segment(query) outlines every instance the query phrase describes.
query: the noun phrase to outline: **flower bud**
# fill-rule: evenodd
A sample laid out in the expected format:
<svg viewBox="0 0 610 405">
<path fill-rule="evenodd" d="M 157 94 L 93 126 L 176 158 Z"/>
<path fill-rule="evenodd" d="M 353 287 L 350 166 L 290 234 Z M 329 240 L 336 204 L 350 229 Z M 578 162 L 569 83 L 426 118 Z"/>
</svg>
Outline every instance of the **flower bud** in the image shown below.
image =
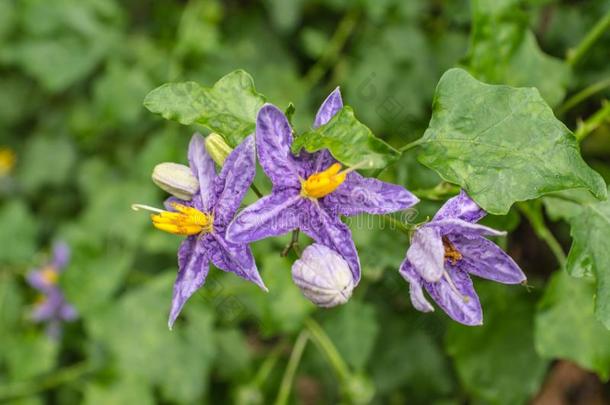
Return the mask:
<svg viewBox="0 0 610 405">
<path fill-rule="evenodd" d="M 228 156 L 233 150 L 225 141 L 222 136 L 216 133 L 212 133 L 205 138 L 205 146 L 208 153 L 212 158 L 217 165 L 222 166 L 225 160 Z"/>
<path fill-rule="evenodd" d="M 301 258 L 294 263 L 292 267 L 292 276 L 295 283 L 306 297 L 316 305 L 322 307 L 333 307 L 347 302 L 351 296 L 354 286 L 353 276 L 348 264 L 340 255 L 331 249 L 321 244 L 313 244 L 306 248 Z"/>
<path fill-rule="evenodd" d="M 152 174 L 152 179 L 155 184 L 165 191 L 180 199 L 188 201 L 192 199 L 192 197 L 199 189 L 199 185 L 198 181 L 192 173 L 191 169 L 187 166 L 180 164 L 168 162 L 157 164 L 155 167 Z"/>
</svg>

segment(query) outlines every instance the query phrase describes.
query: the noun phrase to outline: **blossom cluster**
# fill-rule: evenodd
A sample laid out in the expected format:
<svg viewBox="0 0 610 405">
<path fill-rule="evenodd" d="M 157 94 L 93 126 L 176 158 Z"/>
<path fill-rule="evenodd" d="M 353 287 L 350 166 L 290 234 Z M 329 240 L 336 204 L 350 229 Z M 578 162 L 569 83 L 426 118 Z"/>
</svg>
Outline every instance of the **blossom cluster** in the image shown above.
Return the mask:
<svg viewBox="0 0 610 405">
<path fill-rule="evenodd" d="M 233 150 L 223 145 L 218 135 L 212 134 L 205 140 L 199 133 L 192 136 L 188 152 L 189 166 L 162 162 L 153 172 L 153 181 L 172 195 L 165 203 L 165 210 L 135 203 L 132 208 L 152 211 L 152 223 L 158 229 L 185 237 L 178 251 L 179 270 L 174 286 L 169 322 L 170 329 L 186 302 L 205 282 L 211 263 L 221 270 L 230 272 L 267 290 L 248 244 L 253 242 L 299 230 L 315 241 L 292 266 L 293 279 L 306 297 L 319 306 L 329 307 L 345 303 L 361 279 L 360 262 L 350 229 L 340 218 L 365 213 L 379 215 L 405 210 L 418 203 L 418 198 L 401 186 L 362 176 L 355 170 L 367 166 L 367 162 L 345 168 L 326 149 L 313 153 L 302 151 L 297 155 L 292 154 L 293 130 L 285 114 L 273 104 L 266 104 L 258 112 L 255 131 Z M 507 284 L 523 283 L 526 277 L 516 263 L 485 236 L 501 236 L 502 232 L 477 224 L 486 213 L 462 190 L 459 195 L 448 200 L 431 221 L 417 227 L 411 234 L 411 243 L 399 271 L 409 284 L 412 304 L 418 310 L 426 312 L 435 310 L 424 294 L 424 290 L 452 319 L 467 325 L 482 325 L 482 308 L 469 275 L 473 275 Z M 237 212 L 254 179 L 257 160 L 273 186 L 271 193 Z M 341 93 L 337 88 L 326 99 L 317 112 L 313 128 L 327 124 L 343 107 Z M 216 164 L 222 167 L 217 174 Z"/>
</svg>

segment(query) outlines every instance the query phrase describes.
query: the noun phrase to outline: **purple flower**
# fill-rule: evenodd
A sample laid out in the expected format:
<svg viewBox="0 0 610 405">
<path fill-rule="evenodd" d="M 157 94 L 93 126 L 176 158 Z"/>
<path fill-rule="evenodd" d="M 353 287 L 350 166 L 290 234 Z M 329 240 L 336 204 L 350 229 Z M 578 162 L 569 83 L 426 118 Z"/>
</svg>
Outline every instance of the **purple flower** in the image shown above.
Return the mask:
<svg viewBox="0 0 610 405">
<path fill-rule="evenodd" d="M 160 230 L 187 237 L 182 243 L 178 252 L 179 271 L 174 285 L 171 309 L 168 324 L 171 329 L 185 303 L 205 282 L 209 269 L 210 262 L 222 270 L 231 272 L 246 280 L 253 282 L 266 291 L 267 290 L 258 272 L 251 250 L 247 244 L 228 241 L 225 236 L 226 227 L 233 218 L 255 176 L 255 148 L 253 135 L 248 137 L 228 156 L 220 173 L 216 175 L 214 163 L 206 150 L 203 137 L 196 133 L 190 141 L 188 155 L 190 167 L 199 184 L 199 189 L 188 202 L 171 196 L 165 203 L 167 211 L 141 205 L 133 205 L 134 209 L 146 209 L 157 213 L 152 215 L 153 225 Z"/>
<path fill-rule="evenodd" d="M 435 310 L 423 295 L 423 288 L 451 318 L 465 325 L 482 325 L 482 308 L 469 274 L 506 284 L 517 284 L 525 281 L 526 277 L 517 264 L 500 247 L 483 237 L 505 235 L 505 233 L 475 223 L 487 214 L 462 190 L 459 195 L 448 200 L 431 221 L 417 229 L 413 235 L 410 246 L 399 272 L 410 284 L 410 295 L 413 306 L 420 311 L 429 312 Z"/>
<path fill-rule="evenodd" d="M 40 291 L 41 295 L 32 312 L 31 317 L 36 322 L 43 322 L 47 323 L 47 333 L 53 337 L 59 337 L 61 330 L 61 323 L 67 321 L 72 321 L 76 319 L 78 315 L 73 306 L 66 302 L 65 298 L 58 285 L 59 276 L 63 271 L 69 262 L 70 252 L 69 247 L 64 243 L 59 242 L 54 245 L 52 258 L 49 262 L 40 268 L 31 271 L 27 276 L 27 281 L 31 286 Z"/>
<path fill-rule="evenodd" d="M 355 215 L 363 213 L 384 214 L 408 208 L 417 203 L 418 199 L 402 187 L 370 178 L 365 178 L 353 171 L 354 167 L 341 172 L 341 166 L 326 149 L 312 154 L 301 152 L 298 157 L 291 154 L 292 129 L 285 115 L 275 106 L 266 103 L 258 113 L 256 127 L 256 145 L 260 164 L 273 184 L 272 193 L 243 210 L 229 226 L 227 233 L 229 240 L 245 243 L 283 234 L 298 228 L 317 242 L 339 253 L 349 264 L 356 285 L 360 280 L 360 264 L 350 230 L 340 219 L 340 215 Z M 314 124 L 314 128 L 327 123 L 343 106 L 340 92 L 337 88 L 327 98 L 318 111 Z"/>
</svg>

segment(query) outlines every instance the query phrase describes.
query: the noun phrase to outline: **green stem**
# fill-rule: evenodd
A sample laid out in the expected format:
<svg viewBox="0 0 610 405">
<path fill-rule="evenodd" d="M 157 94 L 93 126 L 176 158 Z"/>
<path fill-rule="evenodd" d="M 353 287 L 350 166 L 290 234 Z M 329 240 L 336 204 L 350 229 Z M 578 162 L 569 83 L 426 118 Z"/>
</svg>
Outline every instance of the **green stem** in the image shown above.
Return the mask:
<svg viewBox="0 0 610 405">
<path fill-rule="evenodd" d="M 453 184 L 445 182 L 442 182 L 433 187 L 434 188 L 413 190 L 412 193 L 416 195 L 417 197 L 434 201 L 443 200 L 447 198 L 456 195 L 460 192 L 460 187 Z"/>
<path fill-rule="evenodd" d="M 293 379 L 301 359 L 308 340 L 310 336 L 309 332 L 307 330 L 303 330 L 298 336 L 289 359 L 289 361 L 282 379 L 281 383 L 275 403 L 277 405 L 286 405 L 292 385 Z"/>
<path fill-rule="evenodd" d="M 574 134 L 576 138 L 579 142 L 586 138 L 590 134 L 606 121 L 610 120 L 610 102 L 604 101 L 603 107 L 595 113 L 584 121 L 579 123 L 578 127 Z"/>
<path fill-rule="evenodd" d="M 595 25 L 578 45 L 578 46 L 568 52 L 567 62 L 570 66 L 574 67 L 581 61 L 584 56 L 595 43 L 610 26 L 610 11 L 608 11 Z"/>
<path fill-rule="evenodd" d="M 87 362 L 83 362 L 54 372 L 53 373 L 38 379 L 11 383 L 0 387 L 0 402 L 31 395 L 53 388 L 78 379 L 94 371 L 97 368 L 92 364 Z"/>
<path fill-rule="evenodd" d="M 284 248 L 280 255 L 285 258 L 289 253 L 291 249 L 293 249 L 296 255 L 300 257 L 299 240 L 299 235 L 300 231 L 298 228 L 292 231 L 292 235 L 290 243 Z"/>
<path fill-rule="evenodd" d="M 358 13 L 356 9 L 353 9 L 346 14 L 340 22 L 337 28 L 318 61 L 308 70 L 303 79 L 306 87 L 311 89 L 317 85 L 324 76 L 328 68 L 334 64 L 339 57 L 340 53 L 354 29 L 358 20 Z"/>
<path fill-rule="evenodd" d="M 397 228 L 402 232 L 408 235 L 415 229 L 415 227 L 410 225 L 411 224 L 406 224 L 390 215 L 391 214 L 385 214 L 381 217 L 385 220 L 383 221 L 389 222 Z"/>
<path fill-rule="evenodd" d="M 322 352 L 324 354 L 336 373 L 341 383 L 343 383 L 347 381 L 351 374 L 349 368 L 332 342 L 321 326 L 312 318 L 305 319 L 305 327 L 311 335 L 311 339 Z"/>
<path fill-rule="evenodd" d="M 271 352 L 265 359 L 256 374 L 253 381 L 257 387 L 261 387 L 268 378 L 274 368 L 286 346 L 283 342 L 275 346 Z"/>
<path fill-rule="evenodd" d="M 542 207 L 539 202 L 534 206 L 530 203 L 520 203 L 517 205 L 519 209 L 525 216 L 528 220 L 537 236 L 547 244 L 561 267 L 564 267 L 566 260 L 566 256 L 562 247 L 546 225 L 544 219 L 542 212 Z"/>
<path fill-rule="evenodd" d="M 254 183 L 252 183 L 251 186 L 252 191 L 256 194 L 258 198 L 262 198 L 263 196 L 263 195 L 260 190 L 256 187 Z"/>
<path fill-rule="evenodd" d="M 403 153 L 415 147 L 419 146 L 423 142 L 422 138 L 420 138 L 416 140 L 407 144 L 400 148 L 399 147 L 399 152 Z"/>
<path fill-rule="evenodd" d="M 610 77 L 600 81 L 592 84 L 588 86 L 584 89 L 577 93 L 571 97 L 557 109 L 557 115 L 561 116 L 574 107 L 595 94 L 602 91 L 608 87 L 610 87 Z"/>
</svg>

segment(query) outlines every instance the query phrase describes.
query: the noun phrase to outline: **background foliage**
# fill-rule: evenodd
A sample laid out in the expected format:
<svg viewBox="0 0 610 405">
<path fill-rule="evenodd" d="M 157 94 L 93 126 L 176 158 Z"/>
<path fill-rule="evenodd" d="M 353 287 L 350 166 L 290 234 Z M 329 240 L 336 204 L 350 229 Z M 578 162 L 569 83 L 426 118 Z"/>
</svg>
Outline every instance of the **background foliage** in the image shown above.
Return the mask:
<svg viewBox="0 0 610 405">
<path fill-rule="evenodd" d="M 573 362 L 572 375 L 590 382 L 580 399 L 603 395 L 610 372 L 610 248 L 610 206 L 581 191 L 555 193 L 533 202 L 512 202 L 542 195 L 518 156 L 506 164 L 524 178 L 519 199 L 501 193 L 502 183 L 490 182 L 500 190 L 496 199 L 480 194 L 494 213 L 485 223 L 511 232 L 503 245 L 528 274 L 530 288 L 502 286 L 476 281 L 485 311 L 485 326 L 473 329 L 451 323 L 443 313 L 419 314 L 410 307 L 407 285 L 396 272 L 409 243 L 406 237 L 381 227 L 380 219 L 365 216 L 351 222 L 363 266 L 363 280 L 349 304 L 330 310 L 315 310 L 291 282 L 290 266 L 295 257 L 280 258 L 287 237 L 256 242 L 253 249 L 270 294 L 216 270 L 188 305 L 172 333 L 165 327 L 179 238 L 153 231 L 147 216 L 130 211 L 131 202 L 159 205 L 163 197 L 149 179 L 153 166 L 162 161 L 185 162 L 189 135 L 209 119 L 181 110 L 181 125 L 149 113 L 142 105 L 148 92 L 166 82 L 197 82 L 182 90 L 217 98 L 217 88 L 209 89 L 223 75 L 242 67 L 254 77 L 257 91 L 279 107 L 296 106 L 293 122 L 300 133 L 309 130 L 317 104 L 338 84 L 359 120 L 396 150 L 423 135 L 431 119 L 434 89 L 445 70 L 460 65 L 482 82 L 537 87 L 541 95 L 525 89 L 536 104 L 541 96 L 581 142 L 584 159 L 608 181 L 610 177 L 610 108 L 601 102 L 610 95 L 610 33 L 603 34 L 588 48 L 579 46 L 597 22 L 610 11 L 610 1 L 506 0 L 382 0 L 150 1 L 138 0 L 2 0 L 0 8 L 0 144 L 15 151 L 18 162 L 0 181 L 0 400 L 18 404 L 58 403 L 115 404 L 272 403 L 276 398 L 290 356 L 313 317 L 331 340 L 350 373 L 336 373 L 319 347 L 307 340 L 288 400 L 296 404 L 349 402 L 447 404 L 471 403 L 516 404 L 547 396 L 564 361 Z M 53 239 L 69 242 L 74 255 L 60 282 L 69 301 L 77 307 L 81 319 L 65 326 L 63 340 L 52 340 L 26 317 L 36 298 L 23 279 L 28 269 L 43 262 Z M 416 160 L 417 153 L 405 153 L 381 176 L 428 197 L 418 206 L 418 222 L 438 209 L 439 175 Z M 465 178 L 451 170 L 451 151 L 435 164 L 430 151 L 447 139 L 442 129 L 451 124 L 436 116 L 426 137 L 439 142 L 422 147 L 420 160 L 458 184 Z M 501 142 L 535 137 L 537 128 L 500 127 Z M 536 155 L 542 166 L 555 161 L 545 140 L 523 155 Z M 251 130 L 246 116 L 233 133 L 236 143 Z M 145 100 L 149 109 L 166 96 L 162 87 Z M 253 90 L 246 101 L 253 114 L 263 101 Z M 562 174 L 570 178 L 575 158 L 567 156 Z M 265 191 L 271 186 L 260 174 L 255 183 Z M 488 151 L 473 150 L 469 158 L 486 158 Z M 544 111 L 546 123 L 556 125 L 550 111 Z M 355 127 L 366 139 L 368 128 Z M 480 174 L 488 182 L 494 173 Z"/>
</svg>

